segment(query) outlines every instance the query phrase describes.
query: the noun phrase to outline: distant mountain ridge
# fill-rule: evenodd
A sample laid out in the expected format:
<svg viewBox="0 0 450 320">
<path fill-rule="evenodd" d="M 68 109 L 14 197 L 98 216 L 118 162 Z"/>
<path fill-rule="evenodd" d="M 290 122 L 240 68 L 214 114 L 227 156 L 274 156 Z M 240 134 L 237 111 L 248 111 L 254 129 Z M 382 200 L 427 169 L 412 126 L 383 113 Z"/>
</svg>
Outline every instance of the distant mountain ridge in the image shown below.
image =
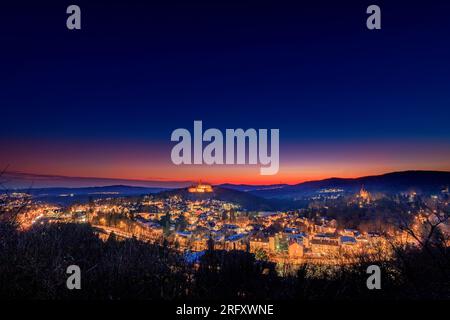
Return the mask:
<svg viewBox="0 0 450 320">
<path fill-rule="evenodd" d="M 119 185 L 113 185 L 111 186 L 88 187 L 76 188 L 64 188 L 60 187 L 48 188 L 33 188 L 13 190 L 16 192 L 22 192 L 30 194 L 35 200 L 38 200 L 61 205 L 69 205 L 75 203 L 80 203 L 89 201 L 90 199 L 113 198 L 133 196 L 140 196 L 148 194 L 153 194 L 165 190 L 169 190 L 166 188 L 142 187 Z"/>
<path fill-rule="evenodd" d="M 136 195 L 152 193 L 156 193 L 167 189 L 169 188 L 145 187 L 132 186 L 120 185 L 112 185 L 110 186 L 87 187 L 75 188 L 54 187 L 52 188 L 38 188 L 24 189 L 16 190 L 28 193 L 34 196 L 54 195 L 55 196 L 63 194 L 90 195 L 101 194 L 115 194 L 132 195 Z"/>
<path fill-rule="evenodd" d="M 321 180 L 305 182 L 293 185 L 281 184 L 268 185 L 224 184 L 213 186 L 218 191 L 214 195 L 226 202 L 234 197 L 251 208 L 257 208 L 267 210 L 277 207 L 284 207 L 290 200 L 300 200 L 316 194 L 321 190 L 335 188 L 341 189 L 346 193 L 355 193 L 363 186 L 370 192 L 395 193 L 413 191 L 421 193 L 437 193 L 443 188 L 450 186 L 450 171 L 417 171 L 412 171 L 393 172 L 384 174 L 354 178 L 330 178 Z M 9 190 L 14 191 L 30 192 L 35 198 L 59 198 L 72 194 L 83 200 L 90 196 L 110 195 L 121 196 L 139 195 L 169 191 L 188 193 L 185 187 L 193 184 L 186 182 L 174 182 L 166 181 L 166 187 L 154 186 L 136 186 L 125 184 L 109 185 L 89 187 L 63 187 L 41 188 L 30 188 L 32 185 L 25 188 Z M 254 206 L 250 205 L 252 201 L 258 204 Z M 114 182 L 113 179 L 106 182 Z"/>
<path fill-rule="evenodd" d="M 247 192 L 251 191 L 268 190 L 276 189 L 288 186 L 288 184 L 283 184 L 263 185 L 258 185 L 238 184 L 234 184 L 227 183 L 218 185 L 220 187 L 241 191 Z"/>
<path fill-rule="evenodd" d="M 4 187 L 12 190 L 32 188 L 75 188 L 96 187 L 113 186 L 117 185 L 154 188 L 179 188 L 186 187 L 194 183 L 190 181 L 176 181 L 154 180 L 140 180 L 113 178 L 85 177 L 65 176 L 57 175 L 37 174 L 9 171 L 2 173 L 1 181 Z"/>
<path fill-rule="evenodd" d="M 290 185 L 275 189 L 249 191 L 253 194 L 266 198 L 292 199 L 296 199 L 312 195 L 323 189 L 339 188 L 344 190 L 344 192 L 357 192 L 363 185 L 369 192 L 376 192 L 395 193 L 413 191 L 424 193 L 434 193 L 439 192 L 442 188 L 450 186 L 450 172 L 444 171 L 404 171 L 400 172 L 395 172 L 378 175 L 355 178 L 332 178 L 321 180 L 305 182 L 294 185 Z"/>
</svg>

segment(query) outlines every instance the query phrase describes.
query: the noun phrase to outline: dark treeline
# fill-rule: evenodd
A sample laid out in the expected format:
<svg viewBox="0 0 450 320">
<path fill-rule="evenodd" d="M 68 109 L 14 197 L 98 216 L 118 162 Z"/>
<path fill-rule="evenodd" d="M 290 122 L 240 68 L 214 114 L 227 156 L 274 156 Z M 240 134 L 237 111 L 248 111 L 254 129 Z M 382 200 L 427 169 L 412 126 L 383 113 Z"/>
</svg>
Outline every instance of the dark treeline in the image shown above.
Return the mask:
<svg viewBox="0 0 450 320">
<path fill-rule="evenodd" d="M 253 254 L 242 251 L 218 251 L 208 250 L 196 265 L 188 264 L 180 254 L 164 246 L 145 243 L 132 239 L 120 241 L 111 236 L 106 242 L 99 239 L 90 225 L 74 224 L 56 224 L 37 226 L 26 232 L 20 232 L 10 223 L 0 223 L 0 299 L 190 299 L 194 300 L 237 299 L 435 299 L 450 299 L 450 293 L 448 249 L 443 247 L 435 248 L 399 250 L 395 259 L 388 262 L 361 261 L 352 265 L 336 267 L 304 266 L 296 274 L 282 277 L 277 274 L 273 263 L 256 260 Z M 366 267 L 371 264 L 378 264 L 382 270 L 382 290 L 368 290 L 366 284 Z M 82 273 L 82 290 L 68 290 L 66 286 L 66 268 L 71 264 L 79 265 Z"/>
</svg>

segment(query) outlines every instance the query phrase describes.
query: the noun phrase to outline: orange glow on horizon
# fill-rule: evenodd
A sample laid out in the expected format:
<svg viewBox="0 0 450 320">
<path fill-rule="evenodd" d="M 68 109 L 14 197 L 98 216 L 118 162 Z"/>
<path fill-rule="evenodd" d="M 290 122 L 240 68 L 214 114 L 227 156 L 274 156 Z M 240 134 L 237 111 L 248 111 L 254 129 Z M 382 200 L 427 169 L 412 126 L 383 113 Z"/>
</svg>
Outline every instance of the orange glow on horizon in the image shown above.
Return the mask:
<svg viewBox="0 0 450 320">
<path fill-rule="evenodd" d="M 195 182 L 200 180 L 212 184 L 230 183 L 237 184 L 295 184 L 307 181 L 318 180 L 334 177 L 349 178 L 381 174 L 395 171 L 416 170 L 433 170 L 450 171 L 450 145 L 446 143 L 415 143 L 385 142 L 359 144 L 353 143 L 312 144 L 314 145 L 290 144 L 280 149 L 280 170 L 276 175 L 270 176 L 260 175 L 260 165 L 174 165 L 170 159 L 170 144 L 157 144 L 143 145 L 142 143 L 118 142 L 114 144 L 102 143 L 58 143 L 50 141 L 4 141 L 0 141 L 0 147 L 7 151 L 0 160 L 0 169 L 9 165 L 8 170 L 18 172 L 82 178 L 119 179 L 123 180 Z"/>
</svg>

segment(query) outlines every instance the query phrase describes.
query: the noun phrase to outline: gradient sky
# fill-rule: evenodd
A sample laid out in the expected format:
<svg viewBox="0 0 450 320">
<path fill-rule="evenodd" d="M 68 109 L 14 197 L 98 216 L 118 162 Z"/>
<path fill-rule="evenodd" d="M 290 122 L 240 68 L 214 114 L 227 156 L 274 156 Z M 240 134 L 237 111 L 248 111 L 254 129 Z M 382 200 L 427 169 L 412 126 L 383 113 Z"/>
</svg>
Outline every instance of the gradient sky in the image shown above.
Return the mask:
<svg viewBox="0 0 450 320">
<path fill-rule="evenodd" d="M 319 1 L 306 4 L 289 4 L 278 1 L 195 1 L 194 5 L 185 1 L 57 1 L 37 1 L 33 5 L 2 4 L 0 35 L 2 39 L 0 89 L 1 124 L 0 129 L 0 165 L 19 172 L 73 176 L 152 180 L 206 180 L 211 182 L 256 183 L 291 183 L 334 176 L 351 177 L 410 169 L 450 170 L 450 3 L 446 1 L 419 2 L 407 1 Z M 174 166 L 170 159 L 170 133 L 178 127 L 192 129 L 194 120 L 203 120 L 203 128 L 280 128 L 280 172 L 273 176 L 259 176 L 259 166 Z M 82 31 L 70 31 L 65 28 L 66 6 L 75 3 L 82 9 Z M 382 10 L 382 31 L 368 31 L 365 25 L 367 5 L 379 4 Z"/>
</svg>

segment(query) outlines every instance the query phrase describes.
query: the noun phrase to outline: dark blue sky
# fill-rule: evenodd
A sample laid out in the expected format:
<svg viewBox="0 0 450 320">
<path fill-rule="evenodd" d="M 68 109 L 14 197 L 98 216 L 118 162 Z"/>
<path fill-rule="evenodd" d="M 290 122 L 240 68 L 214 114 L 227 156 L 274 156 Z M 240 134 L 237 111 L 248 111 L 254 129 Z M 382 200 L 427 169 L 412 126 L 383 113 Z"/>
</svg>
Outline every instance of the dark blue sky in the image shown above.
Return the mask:
<svg viewBox="0 0 450 320">
<path fill-rule="evenodd" d="M 450 143 L 450 1 L 314 1 L 292 4 L 275 1 L 199 1 L 189 4 L 185 1 L 77 1 L 36 1 L 32 4 L 2 4 L 0 34 L 2 41 L 0 55 L 2 68 L 0 102 L 2 110 L 1 141 L 5 148 L 16 141 L 47 140 L 55 143 L 121 141 L 168 143 L 171 131 L 179 127 L 192 127 L 193 120 L 203 120 L 206 127 L 229 128 L 280 128 L 282 143 L 349 143 L 395 141 L 399 143 Z M 82 31 L 70 31 L 65 28 L 66 6 L 77 3 L 82 9 Z M 366 28 L 366 7 L 376 3 L 382 8 L 382 30 L 371 31 Z"/>
</svg>

